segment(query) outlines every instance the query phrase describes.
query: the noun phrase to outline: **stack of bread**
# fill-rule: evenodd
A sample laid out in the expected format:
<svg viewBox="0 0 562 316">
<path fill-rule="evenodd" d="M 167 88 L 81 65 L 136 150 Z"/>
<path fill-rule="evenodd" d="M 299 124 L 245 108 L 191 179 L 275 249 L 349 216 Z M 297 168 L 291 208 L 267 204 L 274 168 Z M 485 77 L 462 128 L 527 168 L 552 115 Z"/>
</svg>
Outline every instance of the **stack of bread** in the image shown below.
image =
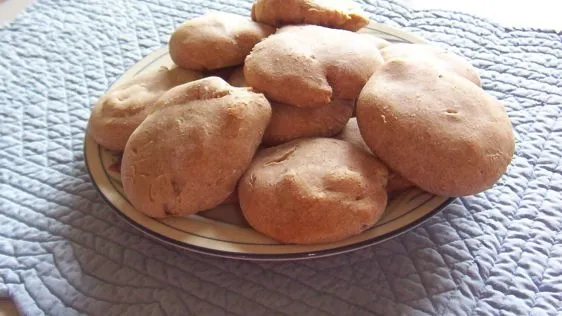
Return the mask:
<svg viewBox="0 0 562 316">
<path fill-rule="evenodd" d="M 372 35 L 355 32 L 369 24 L 365 14 L 353 1 L 297 0 L 256 0 L 250 18 L 224 13 L 210 13 L 185 22 L 174 31 L 169 41 L 169 53 L 176 66 L 140 75 L 133 80 L 110 89 L 93 108 L 89 124 L 89 134 L 104 148 L 122 152 L 121 177 L 124 190 L 129 200 L 137 210 L 151 217 L 186 216 L 213 208 L 223 203 L 238 203 L 247 221 L 255 230 L 284 243 L 307 244 L 333 242 L 352 236 L 372 227 L 384 213 L 390 193 L 414 187 L 440 196 L 465 196 L 484 191 L 496 183 L 510 163 L 514 152 L 514 137 L 511 124 L 503 105 L 482 89 L 477 71 L 467 60 L 438 47 L 421 44 L 393 44 Z"/>
</svg>

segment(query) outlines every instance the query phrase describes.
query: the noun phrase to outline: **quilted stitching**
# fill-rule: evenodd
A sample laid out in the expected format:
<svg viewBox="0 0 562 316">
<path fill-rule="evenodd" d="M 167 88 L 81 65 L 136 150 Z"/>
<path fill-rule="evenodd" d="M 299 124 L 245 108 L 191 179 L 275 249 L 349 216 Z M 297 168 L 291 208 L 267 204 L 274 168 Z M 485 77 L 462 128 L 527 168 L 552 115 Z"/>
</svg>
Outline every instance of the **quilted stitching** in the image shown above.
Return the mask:
<svg viewBox="0 0 562 316">
<path fill-rule="evenodd" d="M 407 29 L 471 59 L 481 71 L 484 88 L 507 104 L 517 137 L 516 156 L 508 172 L 492 190 L 459 200 L 417 229 L 385 243 L 345 255 L 305 262 L 271 263 L 237 262 L 184 253 L 156 244 L 120 221 L 101 201 L 86 174 L 82 151 L 84 130 L 91 105 L 127 68 L 166 42 L 175 25 L 211 9 L 248 15 L 251 1 L 182 1 L 160 0 L 93 2 L 41 0 L 13 23 L 0 29 L 0 296 L 12 296 L 24 315 L 65 315 L 106 313 L 110 315 L 274 315 L 527 315 L 560 314 L 562 309 L 562 219 L 560 202 L 562 198 L 562 123 L 559 119 L 562 101 L 562 35 L 551 32 L 504 28 L 467 15 L 436 11 L 412 11 L 389 0 L 361 1 L 373 20 Z"/>
</svg>

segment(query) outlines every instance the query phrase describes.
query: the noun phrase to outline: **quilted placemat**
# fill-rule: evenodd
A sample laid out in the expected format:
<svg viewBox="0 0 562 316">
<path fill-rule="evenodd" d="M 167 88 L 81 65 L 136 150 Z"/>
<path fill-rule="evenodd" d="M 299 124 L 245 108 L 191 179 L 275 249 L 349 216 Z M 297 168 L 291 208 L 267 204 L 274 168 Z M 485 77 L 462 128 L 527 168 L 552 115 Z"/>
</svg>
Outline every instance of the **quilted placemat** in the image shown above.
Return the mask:
<svg viewBox="0 0 562 316">
<path fill-rule="evenodd" d="M 143 0 L 90 1 L 40 0 L 0 32 L 0 296 L 12 296 L 23 315 L 229 315 L 552 315 L 562 313 L 562 167 L 560 163 L 562 147 L 562 82 L 562 36 L 554 32 L 505 28 L 468 15 L 436 11 L 412 11 L 391 1 L 361 1 L 373 20 L 406 29 L 470 58 L 481 71 L 484 88 L 506 104 L 516 132 L 517 148 L 513 163 L 501 181 L 488 192 L 460 199 L 419 228 L 379 245 L 336 257 L 300 262 L 272 263 L 242 262 L 179 252 L 151 241 L 121 221 L 101 200 L 90 181 L 83 160 L 83 138 L 90 107 L 112 82 L 134 63 L 166 43 L 173 28 L 183 21 L 213 9 L 248 15 L 251 1 Z"/>
</svg>

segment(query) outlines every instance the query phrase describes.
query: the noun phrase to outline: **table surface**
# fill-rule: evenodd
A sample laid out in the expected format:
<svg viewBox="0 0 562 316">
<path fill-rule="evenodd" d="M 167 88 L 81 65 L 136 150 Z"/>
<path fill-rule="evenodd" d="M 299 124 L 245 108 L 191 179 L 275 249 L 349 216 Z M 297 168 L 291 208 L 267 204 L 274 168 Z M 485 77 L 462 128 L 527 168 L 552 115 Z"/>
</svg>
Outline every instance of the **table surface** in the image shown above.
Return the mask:
<svg viewBox="0 0 562 316">
<path fill-rule="evenodd" d="M 478 16 L 485 17 L 505 26 L 530 27 L 537 28 L 554 29 L 558 31 L 562 31 L 562 21 L 559 17 L 559 13 L 562 8 L 562 3 L 558 0 L 545 0 L 523 1 L 501 0 L 459 0 L 455 1 L 445 0 L 400 0 L 405 4 L 412 8 L 420 10 L 427 9 L 447 10 L 463 12 Z"/>
</svg>

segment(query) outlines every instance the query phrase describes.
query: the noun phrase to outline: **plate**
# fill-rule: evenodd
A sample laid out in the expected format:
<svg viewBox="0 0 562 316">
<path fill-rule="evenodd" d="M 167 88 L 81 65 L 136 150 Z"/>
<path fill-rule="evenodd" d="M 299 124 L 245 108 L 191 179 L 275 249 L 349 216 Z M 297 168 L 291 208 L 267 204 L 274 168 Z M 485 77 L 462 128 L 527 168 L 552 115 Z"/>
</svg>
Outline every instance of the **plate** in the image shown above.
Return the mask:
<svg viewBox="0 0 562 316">
<path fill-rule="evenodd" d="M 252 260 L 291 260 L 323 257 L 352 251 L 382 242 L 412 229 L 437 213 L 454 199 L 432 195 L 417 189 L 411 189 L 391 197 L 384 215 L 374 227 L 355 236 L 335 243 L 312 245 L 293 245 L 281 244 L 255 231 L 249 227 L 239 209 L 233 206 L 220 206 L 214 209 L 186 217 L 179 217 L 163 219 L 156 219 L 146 216 L 135 209 L 126 198 L 120 180 L 120 154 L 106 150 L 99 145 L 86 133 L 84 148 L 86 166 L 92 180 L 103 199 L 119 215 L 130 224 L 149 236 L 163 243 L 182 249 L 204 254 L 223 257 Z M 128 70 L 115 84 L 128 80 L 141 73 L 163 66 L 173 65 L 166 46 L 152 53 Z M 384 25 L 372 23 L 359 32 L 373 34 L 392 42 L 426 43 L 426 41 L 412 34 Z"/>
</svg>

